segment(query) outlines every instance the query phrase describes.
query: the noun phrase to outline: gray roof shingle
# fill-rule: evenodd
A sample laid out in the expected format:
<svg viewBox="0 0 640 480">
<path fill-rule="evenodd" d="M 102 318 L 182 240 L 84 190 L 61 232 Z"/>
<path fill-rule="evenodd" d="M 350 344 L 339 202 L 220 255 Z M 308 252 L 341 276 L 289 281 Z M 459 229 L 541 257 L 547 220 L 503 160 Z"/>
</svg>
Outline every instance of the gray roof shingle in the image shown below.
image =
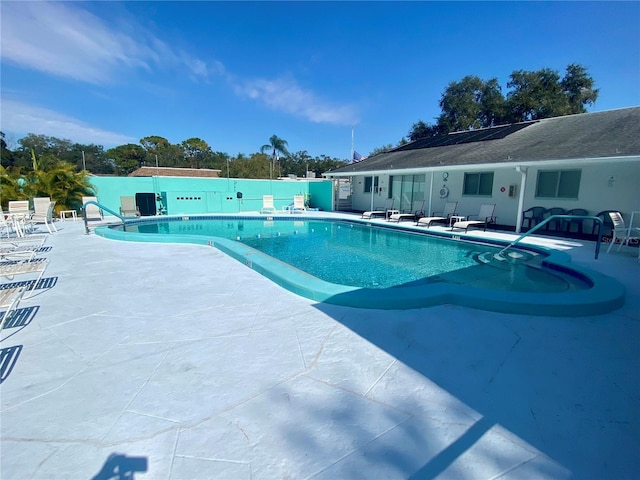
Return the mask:
<svg viewBox="0 0 640 480">
<path fill-rule="evenodd" d="M 370 157 L 360 162 L 347 165 L 327 173 L 362 173 L 370 171 L 396 170 L 463 165 L 479 165 L 489 163 L 502 163 L 525 162 L 548 160 L 567 160 L 629 156 L 640 156 L 640 106 L 621 109 L 551 118 L 535 121 L 503 138 L 444 146 L 410 149 L 405 146 L 389 152 Z"/>
</svg>

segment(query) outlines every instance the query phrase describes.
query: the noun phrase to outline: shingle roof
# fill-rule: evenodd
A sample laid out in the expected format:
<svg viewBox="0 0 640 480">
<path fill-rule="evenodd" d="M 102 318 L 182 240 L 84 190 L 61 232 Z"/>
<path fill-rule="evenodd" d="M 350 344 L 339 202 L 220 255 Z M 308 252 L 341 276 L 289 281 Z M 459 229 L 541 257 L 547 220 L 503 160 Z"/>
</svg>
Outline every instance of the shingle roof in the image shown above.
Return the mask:
<svg viewBox="0 0 640 480">
<path fill-rule="evenodd" d="M 450 144 L 443 146 L 433 146 L 437 141 L 422 142 L 424 146 L 420 145 L 421 140 L 340 168 L 326 173 L 355 173 L 373 171 L 397 170 L 462 165 L 479 165 L 489 163 L 504 163 L 632 156 L 640 156 L 640 106 L 622 109 L 558 117 L 517 124 L 520 128 L 513 128 L 502 138 L 491 139 L 491 129 L 484 129 L 486 140 L 454 143 L 453 139 L 458 133 L 442 136 L 442 140 Z M 502 136 L 500 131 L 501 127 L 494 127 L 496 136 Z"/>
<path fill-rule="evenodd" d="M 179 168 L 173 167 L 155 167 L 143 166 L 132 172 L 127 176 L 134 177 L 165 176 L 166 177 L 170 176 L 177 177 L 196 177 L 200 178 L 204 177 L 211 178 L 215 178 L 219 177 L 220 170 L 206 169 Z"/>
</svg>

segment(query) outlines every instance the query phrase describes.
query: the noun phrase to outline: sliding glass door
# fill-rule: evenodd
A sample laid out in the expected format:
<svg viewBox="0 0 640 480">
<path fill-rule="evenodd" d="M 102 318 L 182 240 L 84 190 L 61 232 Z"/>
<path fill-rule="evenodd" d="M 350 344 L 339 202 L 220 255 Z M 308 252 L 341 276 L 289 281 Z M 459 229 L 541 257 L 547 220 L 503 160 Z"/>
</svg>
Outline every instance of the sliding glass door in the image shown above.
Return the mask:
<svg viewBox="0 0 640 480">
<path fill-rule="evenodd" d="M 422 203 L 425 198 L 425 175 L 413 175 L 391 176 L 391 183 L 392 196 L 394 200 L 394 208 L 404 212 L 413 212 L 415 203 Z"/>
</svg>

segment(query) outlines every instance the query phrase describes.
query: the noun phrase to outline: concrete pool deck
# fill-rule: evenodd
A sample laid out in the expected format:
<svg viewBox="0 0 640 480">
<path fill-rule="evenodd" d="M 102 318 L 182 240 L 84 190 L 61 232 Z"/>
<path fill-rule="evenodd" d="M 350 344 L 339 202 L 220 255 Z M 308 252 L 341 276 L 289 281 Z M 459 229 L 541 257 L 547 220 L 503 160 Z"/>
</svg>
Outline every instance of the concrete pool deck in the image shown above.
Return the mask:
<svg viewBox="0 0 640 480">
<path fill-rule="evenodd" d="M 49 265 L 45 274 L 50 285 L 19 305 L 32 313 L 21 325 L 2 330 L 0 348 L 23 346 L 13 370 L 0 387 L 0 478 L 69 479 L 109 479 L 128 471 L 137 479 L 263 479 L 574 478 L 613 479 L 636 478 L 640 469 L 640 266 L 635 248 L 625 247 L 594 260 L 594 243 L 548 237 L 532 237 L 530 241 L 569 252 L 573 263 L 617 278 L 627 289 L 625 306 L 611 313 L 589 317 L 543 317 L 486 312 L 451 305 L 404 311 L 368 310 L 317 303 L 292 294 L 214 248 L 206 246 L 120 242 L 86 234 L 81 221 L 56 223 L 60 232 L 47 238 Z M 515 238 L 506 232 L 473 232 L 476 236 Z"/>
</svg>

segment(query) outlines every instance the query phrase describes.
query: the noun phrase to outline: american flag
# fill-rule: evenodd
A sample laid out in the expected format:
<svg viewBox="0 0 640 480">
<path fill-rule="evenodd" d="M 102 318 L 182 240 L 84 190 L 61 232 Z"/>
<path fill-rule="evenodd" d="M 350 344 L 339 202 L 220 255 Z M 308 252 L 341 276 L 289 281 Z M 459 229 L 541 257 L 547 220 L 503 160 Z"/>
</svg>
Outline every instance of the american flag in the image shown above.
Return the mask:
<svg viewBox="0 0 640 480">
<path fill-rule="evenodd" d="M 356 151 L 354 150 L 353 156 L 353 160 L 354 162 L 358 162 L 363 160 L 367 158 L 366 156 L 363 156 Z"/>
</svg>

